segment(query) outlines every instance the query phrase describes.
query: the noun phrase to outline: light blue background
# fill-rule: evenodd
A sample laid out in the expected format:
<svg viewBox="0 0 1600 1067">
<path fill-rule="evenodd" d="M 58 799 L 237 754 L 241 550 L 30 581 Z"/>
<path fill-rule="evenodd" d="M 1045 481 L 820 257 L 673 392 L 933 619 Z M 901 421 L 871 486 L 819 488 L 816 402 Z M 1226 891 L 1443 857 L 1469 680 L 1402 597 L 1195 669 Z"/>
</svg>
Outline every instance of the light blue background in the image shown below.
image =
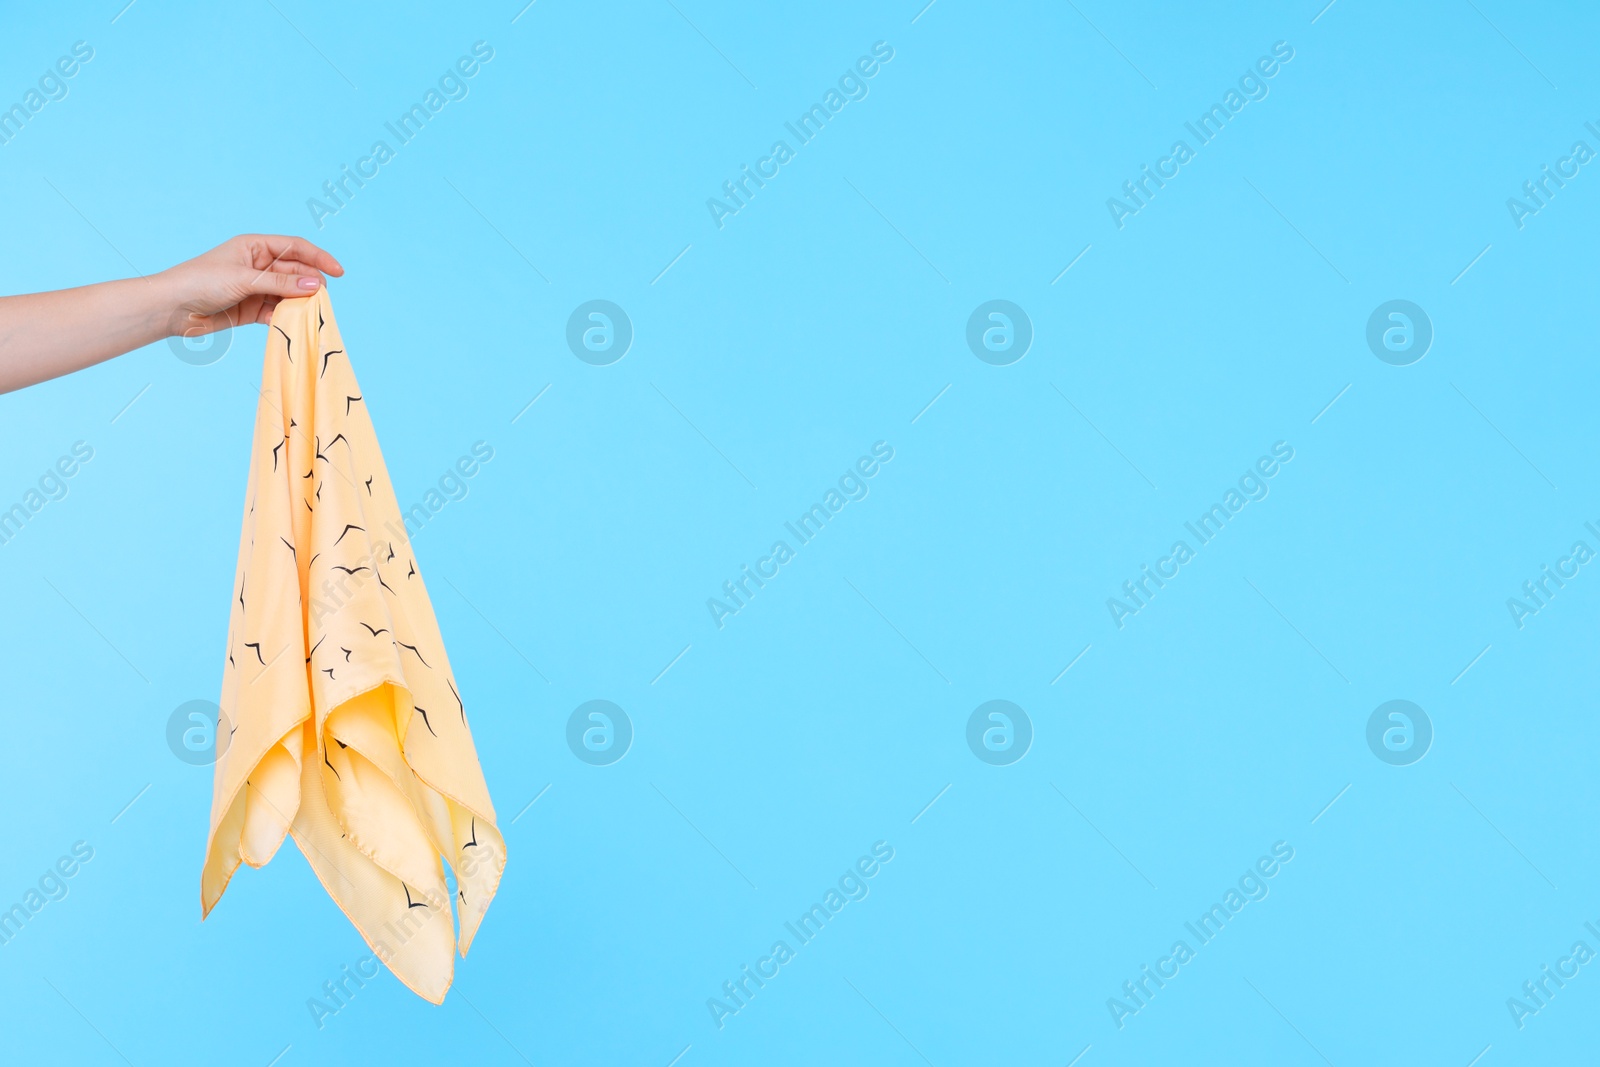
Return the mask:
<svg viewBox="0 0 1600 1067">
<path fill-rule="evenodd" d="M 181 702 L 217 698 L 264 328 L 241 328 L 221 362 L 190 367 L 162 345 L 0 400 L 0 507 L 81 438 L 96 457 L 0 554 L 0 650 L 7 684 L 0 906 L 10 906 L 80 838 L 96 855 L 0 954 L 0 1044 L 11 1062 L 292 1065 L 345 1063 L 728 1064 L 1538 1064 L 1581 1055 L 1600 1035 L 1600 967 L 1590 965 L 1519 1031 L 1505 1003 L 1600 921 L 1594 761 L 1600 578 L 1589 566 L 1519 631 L 1505 602 L 1600 520 L 1594 453 L 1594 248 L 1600 181 L 1590 165 L 1519 231 L 1504 203 L 1600 120 L 1595 14 L 1581 4 L 1304 2 L 1225 4 L 809 4 L 782 11 L 702 0 L 424 5 L 109 3 L 13 9 L 0 42 L 0 101 L 10 103 L 79 39 L 96 55 L 0 154 L 7 294 L 162 270 L 240 231 L 302 233 L 348 267 L 331 291 L 403 507 L 481 439 L 496 456 L 415 539 L 511 853 L 502 889 L 444 1007 L 428 1006 L 384 972 L 318 1030 L 306 1001 L 367 950 L 292 847 L 237 880 L 204 926 L 197 896 L 212 777 L 168 752 L 165 721 Z M 704 605 L 877 440 L 896 453 L 856 501 L 720 631 Z M 1105 202 L 1281 39 L 1296 50 L 1269 87 L 1120 231 Z M 1279 440 L 1295 459 L 1121 631 L 1104 603 Z M 720 231 L 704 203 L 879 40 L 895 59 Z M 879 839 L 896 858 L 720 1031 L 705 1004 Z M 305 205 L 480 39 L 495 59 L 321 231 Z M 1121 1030 L 1106 1005 L 1278 840 L 1295 858 Z M 1037 336 L 1024 360 L 995 368 L 966 349 L 967 315 L 995 297 L 1026 308 Z M 625 707 L 637 733 L 625 759 L 594 768 L 566 748 L 566 717 L 591 698 Z M 1436 330 L 1426 359 L 1393 368 L 1366 348 L 1368 314 L 1395 297 L 1421 304 Z M 567 315 L 594 297 L 626 308 L 636 339 L 620 363 L 595 368 L 566 348 Z M 990 698 L 1026 708 L 1036 736 L 1020 763 L 987 766 L 965 746 L 967 715 Z M 1427 710 L 1433 750 L 1411 767 L 1381 763 L 1364 740 L 1372 709 L 1403 697 Z"/>
</svg>

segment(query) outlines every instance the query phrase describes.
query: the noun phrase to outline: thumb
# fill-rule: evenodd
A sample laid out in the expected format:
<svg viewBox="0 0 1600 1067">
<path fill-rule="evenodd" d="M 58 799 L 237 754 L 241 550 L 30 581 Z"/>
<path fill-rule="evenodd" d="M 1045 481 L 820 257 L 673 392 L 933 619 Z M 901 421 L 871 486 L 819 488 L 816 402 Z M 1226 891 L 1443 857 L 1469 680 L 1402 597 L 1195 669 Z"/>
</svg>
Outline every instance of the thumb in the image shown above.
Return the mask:
<svg viewBox="0 0 1600 1067">
<path fill-rule="evenodd" d="M 322 285 L 321 274 L 314 273 L 305 275 L 271 271 L 247 271 L 242 274 L 240 282 L 243 293 L 249 295 L 275 296 L 282 298 L 304 297 L 315 293 Z"/>
</svg>

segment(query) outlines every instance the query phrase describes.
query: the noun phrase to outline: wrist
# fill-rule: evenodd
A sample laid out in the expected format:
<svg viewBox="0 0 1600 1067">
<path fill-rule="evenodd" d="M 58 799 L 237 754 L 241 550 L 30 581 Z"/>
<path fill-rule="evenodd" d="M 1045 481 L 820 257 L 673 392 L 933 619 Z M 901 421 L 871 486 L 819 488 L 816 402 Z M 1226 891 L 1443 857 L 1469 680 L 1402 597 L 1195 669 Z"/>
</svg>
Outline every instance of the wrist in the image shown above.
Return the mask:
<svg viewBox="0 0 1600 1067">
<path fill-rule="evenodd" d="M 141 287 L 139 298 L 142 311 L 146 318 L 147 328 L 155 332 L 158 340 L 181 334 L 187 324 L 188 316 L 181 279 L 174 276 L 172 268 L 133 282 Z"/>
</svg>

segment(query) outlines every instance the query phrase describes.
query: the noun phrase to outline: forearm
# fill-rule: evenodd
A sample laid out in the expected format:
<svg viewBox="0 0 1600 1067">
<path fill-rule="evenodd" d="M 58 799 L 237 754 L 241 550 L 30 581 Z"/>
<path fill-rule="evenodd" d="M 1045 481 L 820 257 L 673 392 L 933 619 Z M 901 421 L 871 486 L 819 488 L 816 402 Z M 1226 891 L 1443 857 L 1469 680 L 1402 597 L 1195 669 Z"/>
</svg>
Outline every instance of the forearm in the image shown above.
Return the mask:
<svg viewBox="0 0 1600 1067">
<path fill-rule="evenodd" d="M 341 277 L 344 269 L 330 254 L 297 238 L 275 235 L 240 235 L 199 256 L 148 277 L 109 282 L 60 291 L 0 298 L 0 394 L 76 371 L 173 335 L 192 337 L 250 324 L 268 324 L 279 300 L 308 296 L 323 284 L 323 271 Z"/>
<path fill-rule="evenodd" d="M 0 392 L 7 392 L 84 368 L 170 336 L 175 331 L 178 303 L 164 274 L 144 278 L 120 280 L 64 290 L 0 298 Z"/>
</svg>

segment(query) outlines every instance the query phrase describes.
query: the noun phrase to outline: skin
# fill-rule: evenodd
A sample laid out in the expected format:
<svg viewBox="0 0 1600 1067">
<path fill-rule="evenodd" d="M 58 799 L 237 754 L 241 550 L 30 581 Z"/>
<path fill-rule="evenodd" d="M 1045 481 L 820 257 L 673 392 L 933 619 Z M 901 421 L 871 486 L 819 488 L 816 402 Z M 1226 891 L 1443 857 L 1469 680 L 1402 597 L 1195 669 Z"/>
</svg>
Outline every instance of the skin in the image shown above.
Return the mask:
<svg viewBox="0 0 1600 1067">
<path fill-rule="evenodd" d="M 70 289 L 0 298 L 0 394 L 83 369 L 171 336 L 199 336 L 247 323 L 267 324 L 280 299 L 309 296 L 325 283 L 324 275 L 343 276 L 344 268 L 327 252 L 299 238 L 275 235 L 240 235 L 199 256 L 149 277 L 108 282 Z"/>
</svg>

